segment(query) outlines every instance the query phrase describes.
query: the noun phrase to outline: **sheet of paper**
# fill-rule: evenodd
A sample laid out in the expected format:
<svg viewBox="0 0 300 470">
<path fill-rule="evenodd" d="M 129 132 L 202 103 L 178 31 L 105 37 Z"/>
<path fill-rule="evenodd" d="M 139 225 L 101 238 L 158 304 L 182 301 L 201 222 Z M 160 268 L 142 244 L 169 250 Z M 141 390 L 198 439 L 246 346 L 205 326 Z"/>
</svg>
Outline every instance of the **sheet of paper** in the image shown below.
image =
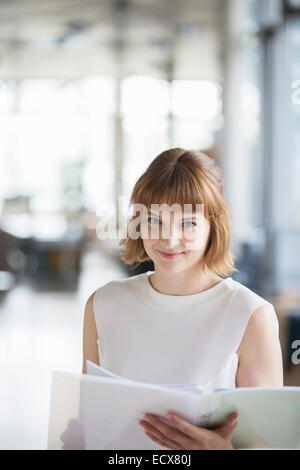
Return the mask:
<svg viewBox="0 0 300 470">
<path fill-rule="evenodd" d="M 85 441 L 86 449 L 136 449 L 163 449 L 160 445 L 153 442 L 145 433 L 143 429 L 138 423 L 146 412 L 164 416 L 167 411 L 172 411 L 193 422 L 198 410 L 200 397 L 194 394 L 152 385 L 126 381 L 117 381 L 113 379 L 85 376 L 82 381 L 83 405 L 83 416 L 85 424 Z"/>
<path fill-rule="evenodd" d="M 90 375 L 72 374 L 54 371 L 53 376 L 48 438 L 48 449 L 54 450 L 59 449 L 69 450 L 74 449 L 138 449 L 162 450 L 164 449 L 146 436 L 143 429 L 138 423 L 146 411 L 162 416 L 168 411 L 173 411 L 192 422 L 197 414 L 200 397 L 194 394 L 153 385 L 146 384 Z"/>
<path fill-rule="evenodd" d="M 245 449 L 249 448 L 254 449 L 300 449 L 300 387 L 285 387 L 263 387 L 238 388 L 233 391 L 226 391 L 214 395 L 210 403 L 211 409 L 211 413 L 209 423 L 209 427 L 216 427 L 223 423 L 225 419 L 231 412 L 235 411 L 239 412 L 239 421 L 233 436 L 233 446 L 236 448 Z"/>
<path fill-rule="evenodd" d="M 47 448 L 50 450 L 80 450 L 85 448 L 84 425 L 83 425 L 81 401 L 82 397 L 80 375 L 75 379 L 73 374 L 69 374 L 64 372 L 54 372 L 52 378 L 52 382 L 50 410 L 48 429 L 48 439 Z"/>
<path fill-rule="evenodd" d="M 114 378 L 120 380 L 126 380 L 121 377 L 102 367 L 88 360 L 86 362 L 86 371 L 88 375 L 93 375 L 101 377 Z"/>
<path fill-rule="evenodd" d="M 87 359 L 86 364 L 87 375 L 93 375 L 101 377 L 114 378 L 123 381 L 136 382 L 117 375 L 106 369 L 101 366 L 99 366 L 88 360 Z M 197 384 L 173 384 L 160 384 L 160 387 L 163 387 L 176 390 L 183 390 L 187 392 L 194 393 L 201 396 L 201 387 Z"/>
</svg>

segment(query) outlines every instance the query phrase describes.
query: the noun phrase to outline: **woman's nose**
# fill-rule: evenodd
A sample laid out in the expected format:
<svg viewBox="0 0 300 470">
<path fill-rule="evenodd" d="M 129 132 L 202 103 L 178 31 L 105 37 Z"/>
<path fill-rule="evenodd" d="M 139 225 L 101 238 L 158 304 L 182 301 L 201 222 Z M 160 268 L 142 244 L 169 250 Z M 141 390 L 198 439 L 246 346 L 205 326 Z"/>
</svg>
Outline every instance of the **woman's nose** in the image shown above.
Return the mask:
<svg viewBox="0 0 300 470">
<path fill-rule="evenodd" d="M 162 233 L 162 237 L 166 246 L 171 247 L 178 245 L 179 241 L 180 242 L 182 235 L 182 234 L 179 230 L 175 229 L 168 229 L 170 230 L 164 233 Z"/>
</svg>

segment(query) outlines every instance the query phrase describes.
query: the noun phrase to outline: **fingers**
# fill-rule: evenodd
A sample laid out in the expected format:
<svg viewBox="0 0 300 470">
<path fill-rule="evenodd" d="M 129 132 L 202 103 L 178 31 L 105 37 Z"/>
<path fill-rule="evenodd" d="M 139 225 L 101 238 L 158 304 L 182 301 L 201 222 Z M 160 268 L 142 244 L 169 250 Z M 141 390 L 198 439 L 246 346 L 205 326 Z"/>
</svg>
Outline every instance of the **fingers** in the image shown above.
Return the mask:
<svg viewBox="0 0 300 470">
<path fill-rule="evenodd" d="M 206 439 L 208 437 L 206 429 L 198 427 L 179 417 L 179 416 L 172 413 L 168 413 L 166 416 L 183 434 L 187 435 L 192 439 L 200 443 Z"/>
<path fill-rule="evenodd" d="M 193 439 L 190 427 L 183 425 L 185 424 L 189 425 L 189 423 L 182 419 L 180 419 L 180 425 L 185 431 L 184 433 L 178 428 L 177 423 L 179 423 L 179 417 L 177 422 L 174 418 L 173 422 L 176 427 L 167 424 L 154 415 L 148 413 L 145 415 L 149 421 L 141 421 L 140 424 L 147 428 L 150 432 L 158 437 L 162 440 L 167 441 L 165 440 L 171 441 L 172 445 L 180 446 L 184 450 L 194 450 L 202 448 L 202 444 L 204 443 L 203 438 L 202 429 L 197 428 L 190 424 L 193 432 L 195 427 L 198 433 L 193 433 L 197 439 Z M 170 415 L 166 415 L 170 421 Z M 159 432 L 159 435 L 156 433 Z"/>
<path fill-rule="evenodd" d="M 139 422 L 143 427 L 147 431 L 146 434 L 150 434 L 152 435 L 148 437 L 150 437 L 161 445 L 168 448 L 170 447 L 178 449 L 181 445 L 173 439 L 175 438 L 168 437 L 170 436 L 163 432 L 158 428 L 150 423 L 150 422 L 143 420 Z"/>
<path fill-rule="evenodd" d="M 204 428 L 195 426 L 177 415 L 172 413 L 167 413 L 166 418 L 170 421 L 170 425 L 161 420 L 158 416 L 147 413 L 145 416 L 147 421 L 141 419 L 140 424 L 146 429 L 148 437 L 164 447 L 169 449 L 180 450 L 189 450 L 218 449 L 233 449 L 231 440 L 233 433 L 238 421 L 238 413 L 235 412 L 230 414 L 223 426 L 213 430 L 209 430 Z"/>
<path fill-rule="evenodd" d="M 160 420 L 159 418 L 155 416 L 150 414 L 146 414 L 147 421 L 140 422 L 146 427 L 150 428 L 150 432 L 151 432 L 157 435 L 157 432 L 159 432 L 158 438 L 159 437 L 165 440 L 167 439 L 173 443 L 174 445 L 181 446 L 182 449 L 188 449 L 191 444 L 189 437 L 185 435 L 177 429 Z"/>
<path fill-rule="evenodd" d="M 228 427 L 233 428 L 231 427 L 235 428 L 238 422 L 238 416 L 239 416 L 237 412 L 233 412 L 235 413 L 230 414 L 227 419 L 223 426 L 224 427 Z"/>
<path fill-rule="evenodd" d="M 226 438 L 226 436 L 230 436 L 234 431 L 238 423 L 238 416 L 239 416 L 237 412 L 233 412 L 235 413 L 230 414 L 227 419 L 223 426 L 222 425 L 219 429 L 218 427 L 219 434 Z"/>
<path fill-rule="evenodd" d="M 146 418 L 154 427 L 159 429 L 160 432 L 164 435 L 168 437 L 168 438 L 177 442 L 181 442 L 182 444 L 187 443 L 188 440 L 186 434 L 185 436 L 182 432 L 159 419 L 159 418 L 155 416 L 150 414 L 145 414 Z"/>
</svg>

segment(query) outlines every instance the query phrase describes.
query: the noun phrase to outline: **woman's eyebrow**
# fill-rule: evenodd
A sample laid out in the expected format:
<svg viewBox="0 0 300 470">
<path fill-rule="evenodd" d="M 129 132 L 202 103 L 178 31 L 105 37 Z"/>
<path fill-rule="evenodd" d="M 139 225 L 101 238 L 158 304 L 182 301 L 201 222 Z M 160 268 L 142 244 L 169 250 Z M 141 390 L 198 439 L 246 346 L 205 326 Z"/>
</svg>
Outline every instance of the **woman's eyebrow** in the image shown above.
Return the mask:
<svg viewBox="0 0 300 470">
<path fill-rule="evenodd" d="M 182 220 L 187 219 L 192 219 L 194 218 L 201 219 L 201 217 L 193 214 L 194 215 L 188 215 L 182 218 Z M 157 214 L 150 211 L 149 215 L 150 214 L 152 216 L 159 217 L 157 218 L 161 219 L 161 216 Z"/>
</svg>

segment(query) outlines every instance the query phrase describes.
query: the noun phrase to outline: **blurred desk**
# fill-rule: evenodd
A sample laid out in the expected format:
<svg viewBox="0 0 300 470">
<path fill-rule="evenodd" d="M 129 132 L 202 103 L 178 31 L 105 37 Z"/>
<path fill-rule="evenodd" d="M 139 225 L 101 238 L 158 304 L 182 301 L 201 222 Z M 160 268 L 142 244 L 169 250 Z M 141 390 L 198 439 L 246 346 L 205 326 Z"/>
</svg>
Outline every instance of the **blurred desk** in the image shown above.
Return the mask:
<svg viewBox="0 0 300 470">
<path fill-rule="evenodd" d="M 299 313 L 300 315 L 300 291 L 295 289 L 288 289 L 279 295 L 279 296 L 267 299 L 273 304 L 276 312 L 279 323 L 279 337 L 282 351 L 284 374 L 284 385 L 299 386 L 300 384 L 300 364 L 292 364 L 292 355 L 295 350 L 292 346 L 293 341 L 300 340 L 299 334 L 300 330 Z"/>
<path fill-rule="evenodd" d="M 19 251 L 25 256 L 25 263 L 23 263 L 23 274 L 39 285 L 46 284 L 55 288 L 72 288 L 76 287 L 79 273 L 84 243 L 84 231 L 82 226 L 79 222 L 67 223 L 64 217 L 60 215 L 52 215 L 33 216 L 29 214 L 17 214 L 4 216 L 1 223 L 1 230 L 12 238 L 15 251 Z"/>
</svg>

